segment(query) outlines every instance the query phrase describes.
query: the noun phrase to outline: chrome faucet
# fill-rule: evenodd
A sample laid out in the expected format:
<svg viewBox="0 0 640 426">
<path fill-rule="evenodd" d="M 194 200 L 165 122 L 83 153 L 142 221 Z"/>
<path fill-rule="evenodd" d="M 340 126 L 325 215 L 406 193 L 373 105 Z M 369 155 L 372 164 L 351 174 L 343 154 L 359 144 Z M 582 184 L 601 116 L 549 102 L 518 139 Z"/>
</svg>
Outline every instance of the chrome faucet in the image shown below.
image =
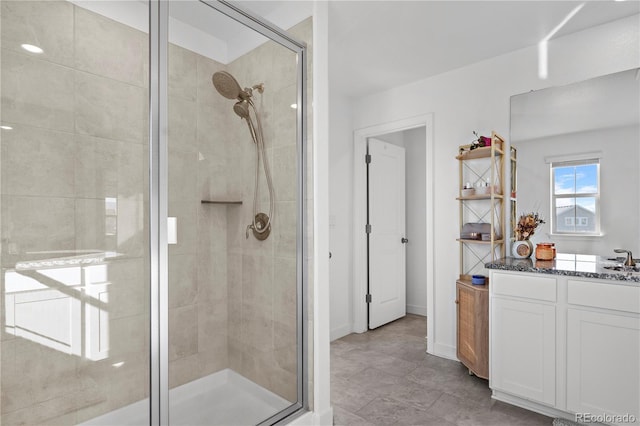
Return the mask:
<svg viewBox="0 0 640 426">
<path fill-rule="evenodd" d="M 627 253 L 627 257 L 623 264 L 624 266 L 628 266 L 632 267 L 635 266 L 635 261 L 633 260 L 633 256 L 631 251 L 623 249 L 614 249 L 615 254 L 616 253 Z"/>
</svg>

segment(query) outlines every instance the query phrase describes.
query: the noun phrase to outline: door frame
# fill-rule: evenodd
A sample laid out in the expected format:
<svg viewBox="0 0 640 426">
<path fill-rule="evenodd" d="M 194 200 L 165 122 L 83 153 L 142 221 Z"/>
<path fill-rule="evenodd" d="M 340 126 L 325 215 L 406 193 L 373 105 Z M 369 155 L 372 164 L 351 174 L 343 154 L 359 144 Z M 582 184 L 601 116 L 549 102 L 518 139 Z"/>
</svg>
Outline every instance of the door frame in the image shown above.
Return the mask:
<svg viewBox="0 0 640 426">
<path fill-rule="evenodd" d="M 366 298 L 367 290 L 367 240 L 365 231 L 367 206 L 366 183 L 367 176 L 365 158 L 367 147 L 367 139 L 390 133 L 403 131 L 425 126 L 426 164 L 426 244 L 427 256 L 426 260 L 427 274 L 426 278 L 427 294 L 427 352 L 432 353 L 435 340 L 435 307 L 434 303 L 435 295 L 434 246 L 434 175 L 433 114 L 427 114 L 359 129 L 354 132 L 354 170 L 353 249 L 353 331 L 359 334 L 368 330 Z"/>
</svg>

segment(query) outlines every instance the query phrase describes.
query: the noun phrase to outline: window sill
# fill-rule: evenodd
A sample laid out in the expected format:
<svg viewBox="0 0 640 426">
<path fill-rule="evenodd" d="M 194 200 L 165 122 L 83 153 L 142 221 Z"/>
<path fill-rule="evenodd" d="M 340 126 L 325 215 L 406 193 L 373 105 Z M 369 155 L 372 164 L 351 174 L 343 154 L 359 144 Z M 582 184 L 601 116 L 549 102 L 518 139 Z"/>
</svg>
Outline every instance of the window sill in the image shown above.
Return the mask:
<svg viewBox="0 0 640 426">
<path fill-rule="evenodd" d="M 545 234 L 550 238 L 559 239 L 592 239 L 596 240 L 605 237 L 605 233 L 593 234 L 574 234 L 554 233 L 549 233 Z"/>
</svg>

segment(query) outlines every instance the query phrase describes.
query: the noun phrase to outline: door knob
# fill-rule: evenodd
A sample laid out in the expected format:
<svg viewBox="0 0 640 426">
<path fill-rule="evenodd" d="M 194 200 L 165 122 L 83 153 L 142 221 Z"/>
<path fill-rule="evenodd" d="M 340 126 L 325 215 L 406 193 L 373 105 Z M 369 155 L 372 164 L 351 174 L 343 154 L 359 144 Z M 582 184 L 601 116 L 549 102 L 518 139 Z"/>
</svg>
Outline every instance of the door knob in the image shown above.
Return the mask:
<svg viewBox="0 0 640 426">
<path fill-rule="evenodd" d="M 401 237 L 401 243 L 405 244 L 408 243 L 409 240 L 408 239 L 403 237 L 402 239 Z"/>
</svg>

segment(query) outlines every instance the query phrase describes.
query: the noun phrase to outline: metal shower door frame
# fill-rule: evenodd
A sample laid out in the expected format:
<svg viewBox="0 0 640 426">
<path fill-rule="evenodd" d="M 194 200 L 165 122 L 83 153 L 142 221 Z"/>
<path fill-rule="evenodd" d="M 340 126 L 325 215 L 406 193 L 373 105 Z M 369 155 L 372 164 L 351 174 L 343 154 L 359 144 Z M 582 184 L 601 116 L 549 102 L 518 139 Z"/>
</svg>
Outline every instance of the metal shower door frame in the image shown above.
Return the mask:
<svg viewBox="0 0 640 426">
<path fill-rule="evenodd" d="M 168 242 L 167 238 L 168 208 L 168 136 L 167 132 L 168 116 L 168 66 L 168 2 L 160 0 L 149 0 L 149 135 L 150 141 L 149 194 L 150 288 L 150 380 L 149 413 L 150 425 L 169 425 L 168 347 Z"/>
<path fill-rule="evenodd" d="M 150 425 L 169 425 L 168 340 L 169 336 L 168 305 L 168 242 L 167 238 L 168 202 L 168 45 L 169 1 L 149 0 L 149 41 L 150 53 L 149 82 L 150 194 L 150 285 Z M 203 3 L 296 53 L 297 57 L 297 107 L 296 111 L 297 129 L 297 192 L 299 199 L 297 207 L 296 256 L 297 323 L 296 328 L 297 352 L 297 401 L 284 410 L 265 420 L 261 425 L 270 425 L 278 423 L 291 416 L 308 409 L 308 350 L 306 326 L 308 322 L 307 297 L 307 268 L 305 256 L 307 252 L 305 232 L 307 228 L 306 211 L 306 166 L 307 148 L 306 144 L 307 66 L 307 48 L 305 43 L 297 40 L 278 27 L 224 0 L 199 0 Z"/>
</svg>

